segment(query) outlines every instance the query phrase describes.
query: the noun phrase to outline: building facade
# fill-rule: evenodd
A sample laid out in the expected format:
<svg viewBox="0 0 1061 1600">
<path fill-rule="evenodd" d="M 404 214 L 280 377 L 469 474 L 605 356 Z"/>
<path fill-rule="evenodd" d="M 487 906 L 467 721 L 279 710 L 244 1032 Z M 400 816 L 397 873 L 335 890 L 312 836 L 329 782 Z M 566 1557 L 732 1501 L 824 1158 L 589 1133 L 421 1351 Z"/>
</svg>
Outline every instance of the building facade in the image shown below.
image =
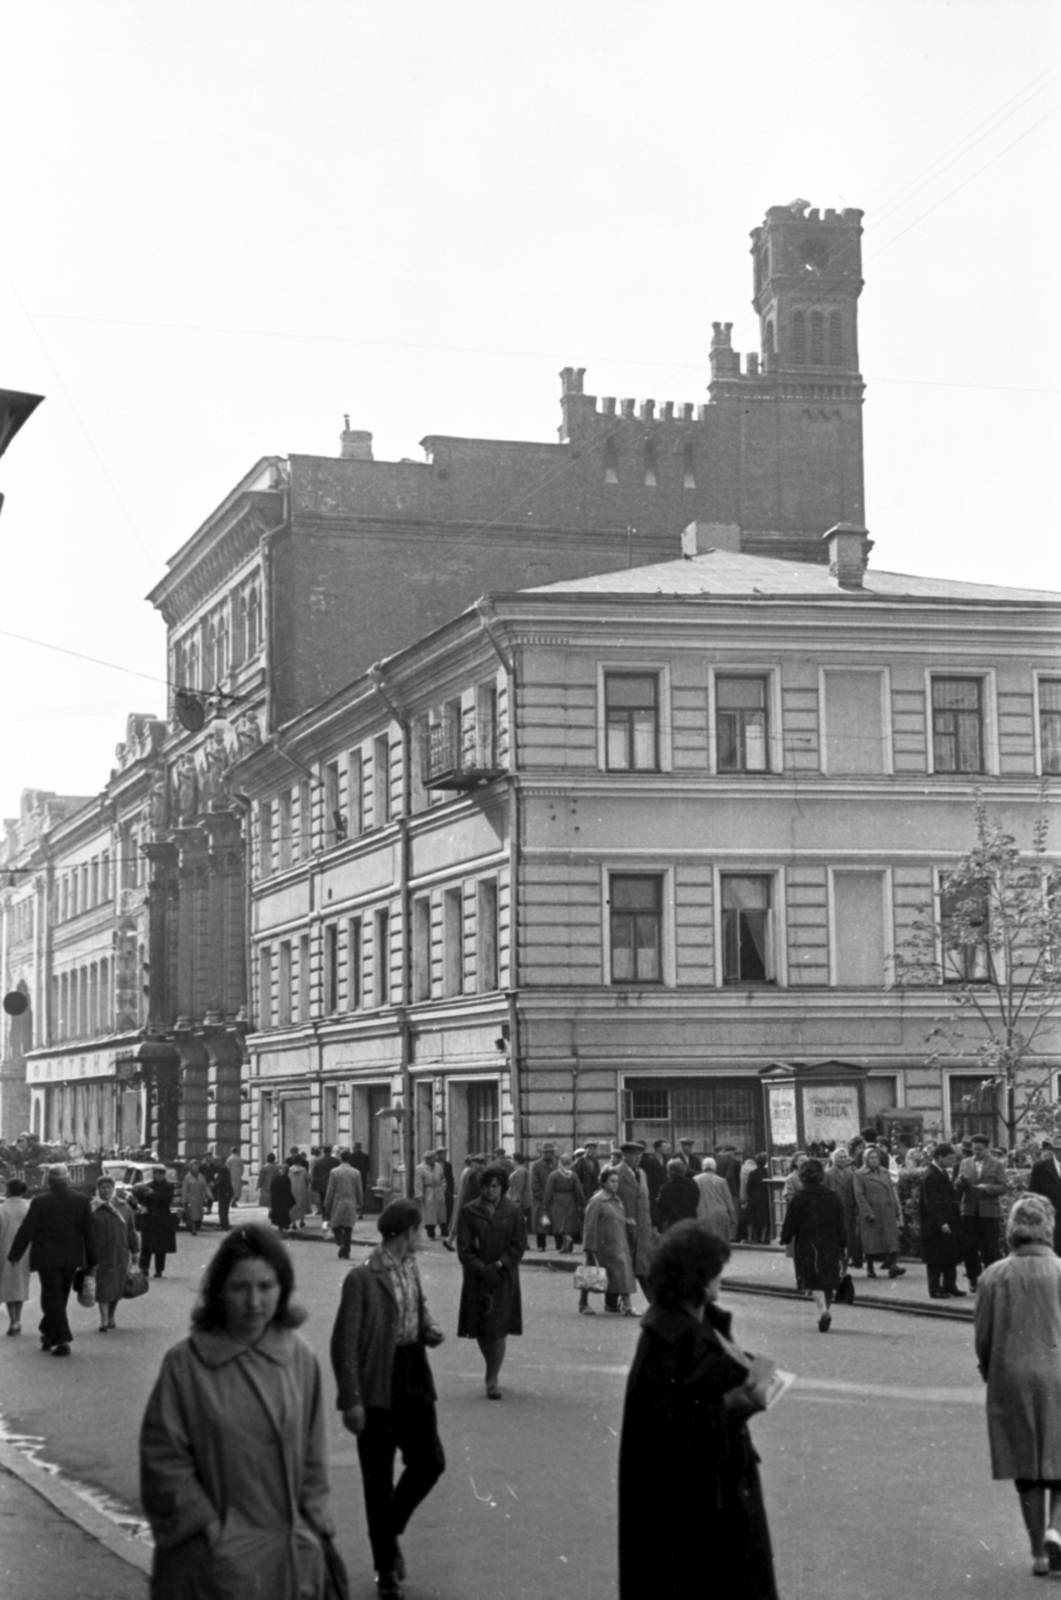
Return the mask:
<svg viewBox="0 0 1061 1600">
<path fill-rule="evenodd" d="M 718 530 L 690 529 L 681 560 L 491 597 L 285 727 L 237 770 L 253 819 L 252 923 L 253 1025 L 247 1041 L 250 1136 L 257 1151 L 298 1139 L 364 1142 L 382 1187 L 401 1187 L 424 1150 L 445 1143 L 458 1161 L 470 1148 L 631 1136 L 782 1150 L 803 1139 L 849 1136 L 867 1119 L 945 1133 L 1000 1123 L 974 1063 L 956 1057 L 929 1064 L 926 1038 L 946 994 L 896 986 L 895 958 L 921 906 L 938 900 L 941 876 L 971 845 L 975 793 L 1027 844 L 1044 782 L 1054 803 L 1061 775 L 1060 596 L 878 572 L 868 567 L 865 530 L 840 526 L 824 540 L 826 563 L 800 563 L 717 547 Z M 1038 1067 L 1061 1067 L 1057 1032 L 1042 1041 Z M 305 804 L 309 832 L 288 831 Z"/>
</svg>

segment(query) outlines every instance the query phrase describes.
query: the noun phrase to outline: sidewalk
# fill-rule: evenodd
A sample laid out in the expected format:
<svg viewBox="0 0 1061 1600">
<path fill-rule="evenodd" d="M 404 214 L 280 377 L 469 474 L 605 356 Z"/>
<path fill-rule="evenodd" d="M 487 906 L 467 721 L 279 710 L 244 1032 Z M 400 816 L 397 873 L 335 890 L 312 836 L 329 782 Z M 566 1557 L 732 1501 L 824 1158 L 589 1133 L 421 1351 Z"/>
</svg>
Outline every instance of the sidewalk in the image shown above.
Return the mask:
<svg viewBox="0 0 1061 1600">
<path fill-rule="evenodd" d="M 119 1527 L 60 1480 L 7 1444 L 0 1441 L 0 1595 L 18 1596 L 18 1600 L 101 1600 L 146 1600 L 151 1552 L 148 1545 L 123 1535 Z"/>
</svg>

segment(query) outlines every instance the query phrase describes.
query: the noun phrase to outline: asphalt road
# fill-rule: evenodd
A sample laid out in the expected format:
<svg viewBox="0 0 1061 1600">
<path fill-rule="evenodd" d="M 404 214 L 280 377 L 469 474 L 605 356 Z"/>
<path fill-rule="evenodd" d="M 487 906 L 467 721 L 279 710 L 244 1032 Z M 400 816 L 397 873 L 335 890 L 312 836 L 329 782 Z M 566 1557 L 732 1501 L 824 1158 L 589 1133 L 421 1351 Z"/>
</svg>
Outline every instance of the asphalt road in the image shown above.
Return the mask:
<svg viewBox="0 0 1061 1600">
<path fill-rule="evenodd" d="M 748 1348 L 765 1352 L 796 1373 L 799 1381 L 772 1412 L 754 1420 L 783 1600 L 893 1596 L 912 1587 L 937 1599 L 1000 1600 L 1030 1581 L 1030 1562 L 1013 1487 L 989 1479 L 982 1389 L 973 1358 L 970 1324 L 930 1321 L 864 1307 L 838 1311 L 831 1334 L 818 1334 L 809 1302 L 732 1295 L 736 1335 Z M 570 1275 L 527 1268 L 523 1274 L 526 1335 L 511 1340 L 500 1405 L 485 1400 L 476 1346 L 452 1337 L 432 1355 L 449 1469 L 405 1537 L 409 1600 L 615 1599 L 615 1466 L 625 1374 L 638 1334 L 638 1322 L 603 1316 L 579 1317 Z M 0 1344 L 0 1411 L 7 1431 L 40 1439 L 40 1457 L 130 1507 L 137 1501 L 136 1441 L 140 1416 L 163 1351 L 184 1333 L 199 1274 L 218 1237 L 210 1231 L 195 1240 L 181 1234 L 179 1255 L 148 1296 L 120 1307 L 118 1333 L 100 1337 L 94 1311 L 76 1309 L 74 1355 L 61 1363 L 40 1352 L 31 1333 L 37 1310 L 27 1306 L 27 1334 Z M 374 1595 L 355 1444 L 332 1415 L 329 1434 L 334 1506 L 357 1600 Z M 323 1360 L 344 1268 L 329 1245 L 299 1241 L 293 1245 L 300 1295 L 312 1314 L 304 1333 Z M 460 1278 L 457 1260 L 434 1244 L 421 1260 L 429 1299 L 444 1328 L 455 1327 Z M 712 1552 L 697 1545 L 696 1529 L 645 1529 L 646 1540 L 683 1548 L 693 1584 L 712 1581 Z"/>
</svg>

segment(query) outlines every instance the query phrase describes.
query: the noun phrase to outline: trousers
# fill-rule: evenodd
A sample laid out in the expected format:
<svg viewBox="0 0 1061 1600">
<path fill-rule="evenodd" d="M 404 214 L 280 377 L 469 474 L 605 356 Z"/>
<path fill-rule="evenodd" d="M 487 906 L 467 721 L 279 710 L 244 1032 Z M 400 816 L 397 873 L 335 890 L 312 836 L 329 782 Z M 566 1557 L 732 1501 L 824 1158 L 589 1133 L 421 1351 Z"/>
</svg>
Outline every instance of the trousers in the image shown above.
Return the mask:
<svg viewBox="0 0 1061 1600">
<path fill-rule="evenodd" d="M 365 1425 L 357 1440 L 370 1541 L 376 1573 L 393 1573 L 397 1557 L 397 1541 L 413 1513 L 445 1471 L 445 1458 L 437 1427 L 436 1407 L 423 1381 L 427 1369 L 421 1345 L 399 1346 L 395 1352 L 391 1407 L 367 1407 Z M 396 1453 L 401 1452 L 404 1470 L 395 1485 L 394 1468 Z"/>
<path fill-rule="evenodd" d="M 75 1269 L 63 1267 L 38 1270 L 41 1316 L 38 1328 L 42 1339 L 53 1345 L 63 1343 L 68 1344 L 73 1340 L 67 1313 L 67 1303 L 72 1286 Z"/>
</svg>

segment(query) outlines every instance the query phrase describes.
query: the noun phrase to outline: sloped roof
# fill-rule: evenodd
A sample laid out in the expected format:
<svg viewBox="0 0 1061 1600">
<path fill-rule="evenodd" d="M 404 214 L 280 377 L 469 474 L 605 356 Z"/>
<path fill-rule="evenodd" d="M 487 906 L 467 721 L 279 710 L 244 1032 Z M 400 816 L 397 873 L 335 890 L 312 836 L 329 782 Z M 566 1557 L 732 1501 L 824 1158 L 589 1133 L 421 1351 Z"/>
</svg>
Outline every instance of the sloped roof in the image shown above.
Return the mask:
<svg viewBox="0 0 1061 1600">
<path fill-rule="evenodd" d="M 1061 592 L 1015 588 L 886 572 L 869 567 L 864 574 L 862 590 L 841 588 L 826 566 L 716 549 L 691 557 L 552 583 L 524 591 L 530 593 L 606 595 L 653 595 L 785 598 L 843 597 L 861 594 L 871 598 L 984 602 L 1023 602 L 1061 605 Z"/>
</svg>

